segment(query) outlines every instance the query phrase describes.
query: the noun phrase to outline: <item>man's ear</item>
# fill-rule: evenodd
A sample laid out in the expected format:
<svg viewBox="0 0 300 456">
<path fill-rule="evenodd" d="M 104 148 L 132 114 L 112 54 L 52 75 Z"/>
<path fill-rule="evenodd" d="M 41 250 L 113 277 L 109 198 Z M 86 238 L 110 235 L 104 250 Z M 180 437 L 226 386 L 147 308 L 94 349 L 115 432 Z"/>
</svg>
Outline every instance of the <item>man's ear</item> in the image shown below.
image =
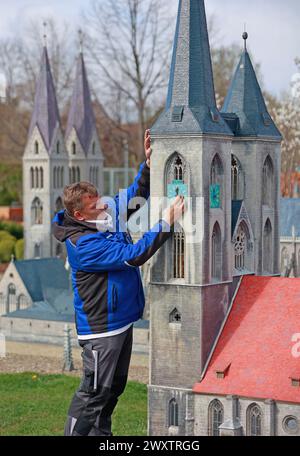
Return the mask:
<svg viewBox="0 0 300 456">
<path fill-rule="evenodd" d="M 74 218 L 79 219 L 77 220 L 83 221 L 84 219 L 85 218 L 81 215 L 80 211 L 76 211 L 78 210 L 74 211 Z"/>
</svg>

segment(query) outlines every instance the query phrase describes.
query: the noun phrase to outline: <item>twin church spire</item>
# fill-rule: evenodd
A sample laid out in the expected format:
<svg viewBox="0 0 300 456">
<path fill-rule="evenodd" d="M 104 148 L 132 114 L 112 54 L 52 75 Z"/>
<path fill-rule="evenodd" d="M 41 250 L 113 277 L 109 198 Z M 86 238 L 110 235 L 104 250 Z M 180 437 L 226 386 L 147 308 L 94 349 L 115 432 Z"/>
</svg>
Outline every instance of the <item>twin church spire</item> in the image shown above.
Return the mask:
<svg viewBox="0 0 300 456">
<path fill-rule="evenodd" d="M 43 139 L 46 148 L 49 152 L 53 141 L 56 128 L 61 126 L 59 111 L 57 101 L 56 92 L 54 84 L 46 44 L 43 48 L 40 71 L 37 81 L 33 112 L 30 125 L 28 137 L 30 138 L 35 127 L 37 127 Z M 76 75 L 69 114 L 66 128 L 65 139 L 67 140 L 73 129 L 74 129 L 84 152 L 87 153 L 92 137 L 96 127 L 91 98 L 89 85 L 86 72 L 82 48 L 78 58 Z"/>
<path fill-rule="evenodd" d="M 251 61 L 246 45 L 246 40 L 249 36 L 244 32 L 243 37 L 245 41 L 245 45 L 244 50 L 241 56 L 231 83 L 221 111 L 226 117 L 226 113 L 234 113 L 238 119 L 237 127 L 235 132 L 236 136 L 245 136 L 268 137 L 281 139 L 281 135 L 270 115 L 267 109 L 263 94 L 259 85 L 256 74 Z"/>
<path fill-rule="evenodd" d="M 217 110 L 215 96 L 212 66 L 206 18 L 204 0 L 179 0 L 178 11 L 171 66 L 168 92 L 165 110 L 151 129 L 152 134 L 169 133 L 180 134 L 184 133 L 232 135 L 230 129 Z"/>
<path fill-rule="evenodd" d="M 57 127 L 60 126 L 60 119 L 55 89 L 46 46 L 44 46 L 42 54 L 41 64 L 39 76 L 37 80 L 33 112 L 30 125 L 28 137 L 30 138 L 35 127 L 37 127 L 43 139 L 46 148 L 49 152 L 54 137 L 54 133 Z"/>
<path fill-rule="evenodd" d="M 66 141 L 70 135 L 73 128 L 74 128 L 84 151 L 88 150 L 92 138 L 93 132 L 96 128 L 95 118 L 92 106 L 90 91 L 86 71 L 83 54 L 81 50 L 78 58 L 76 76 L 69 114 L 66 131 Z"/>
<path fill-rule="evenodd" d="M 253 67 L 246 46 L 246 40 L 249 36 L 244 32 L 245 47 L 220 114 L 216 106 L 212 67 L 204 0 L 179 0 L 179 4 L 167 98 L 165 108 L 151 130 L 153 135 L 166 134 L 208 134 L 246 136 L 263 136 L 280 139 L 280 134 L 269 114 Z"/>
</svg>

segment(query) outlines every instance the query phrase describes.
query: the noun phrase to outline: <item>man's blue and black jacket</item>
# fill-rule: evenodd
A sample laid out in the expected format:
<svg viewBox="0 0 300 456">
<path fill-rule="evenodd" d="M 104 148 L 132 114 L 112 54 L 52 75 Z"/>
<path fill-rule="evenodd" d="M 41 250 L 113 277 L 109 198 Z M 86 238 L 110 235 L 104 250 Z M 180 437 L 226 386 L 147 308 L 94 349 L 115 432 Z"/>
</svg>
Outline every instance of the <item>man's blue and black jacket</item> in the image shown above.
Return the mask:
<svg viewBox="0 0 300 456">
<path fill-rule="evenodd" d="M 116 232 L 99 232 L 95 223 L 80 221 L 70 216 L 66 210 L 59 211 L 53 220 L 53 234 L 60 241 L 66 244 L 68 260 L 72 270 L 72 280 L 74 295 L 75 318 L 78 337 L 99 334 L 118 329 L 141 318 L 144 310 L 145 300 L 139 267 L 147 261 L 171 235 L 172 229 L 164 220 L 160 220 L 150 231 L 146 232 L 138 242 L 134 244 L 128 232 L 119 231 L 118 213 L 119 209 L 119 199 L 116 195 Z M 150 170 L 144 161 L 133 183 L 127 190 L 127 201 L 136 196 L 149 198 Z M 133 210 L 129 209 L 128 214 L 132 214 Z"/>
</svg>

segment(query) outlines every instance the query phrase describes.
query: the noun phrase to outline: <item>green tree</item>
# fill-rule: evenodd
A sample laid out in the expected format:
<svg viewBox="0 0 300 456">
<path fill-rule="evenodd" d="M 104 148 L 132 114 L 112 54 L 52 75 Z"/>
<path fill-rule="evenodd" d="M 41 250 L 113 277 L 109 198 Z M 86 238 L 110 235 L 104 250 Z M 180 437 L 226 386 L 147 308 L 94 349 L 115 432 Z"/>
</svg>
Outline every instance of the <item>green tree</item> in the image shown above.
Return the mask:
<svg viewBox="0 0 300 456">
<path fill-rule="evenodd" d="M 9 240 L 12 241 L 16 242 L 16 239 L 12 234 L 5 230 L 0 230 L 0 242 L 3 241 Z"/>
<path fill-rule="evenodd" d="M 20 260 L 24 258 L 24 239 L 20 239 L 16 241 L 14 248 L 15 256 L 17 260 Z"/>
<path fill-rule="evenodd" d="M 22 199 L 22 169 L 21 164 L 10 164 L 0 163 L 0 205 L 10 205 L 14 201 L 21 203 Z"/>
<path fill-rule="evenodd" d="M 1 241 L 0 242 L 0 262 L 6 263 L 10 261 L 11 257 L 11 256 L 14 252 L 15 240 L 5 239 Z"/>
<path fill-rule="evenodd" d="M 0 221 L 0 230 L 3 230 L 7 232 L 17 239 L 22 239 L 24 235 L 24 231 L 23 226 L 17 223 L 13 222 Z"/>
</svg>

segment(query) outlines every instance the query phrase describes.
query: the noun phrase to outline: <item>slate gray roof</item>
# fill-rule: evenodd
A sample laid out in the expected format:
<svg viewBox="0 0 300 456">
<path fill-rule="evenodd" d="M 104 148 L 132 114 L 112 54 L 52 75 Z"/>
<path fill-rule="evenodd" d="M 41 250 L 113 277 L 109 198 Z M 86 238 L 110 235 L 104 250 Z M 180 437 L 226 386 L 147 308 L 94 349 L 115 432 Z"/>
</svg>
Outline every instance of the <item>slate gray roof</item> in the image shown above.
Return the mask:
<svg viewBox="0 0 300 456">
<path fill-rule="evenodd" d="M 203 133 L 232 135 L 231 130 L 220 115 L 216 107 L 212 68 L 205 9 L 204 0 L 180 0 L 177 19 L 167 99 L 165 109 L 151 129 L 151 134 L 169 133 L 173 134 L 190 133 Z"/>
<path fill-rule="evenodd" d="M 54 288 L 60 291 L 69 289 L 69 281 L 68 274 L 64 266 L 63 260 L 56 258 L 39 258 L 41 259 L 19 260 L 14 262 L 15 266 L 25 285 L 33 301 L 44 301 L 52 292 Z"/>
<path fill-rule="evenodd" d="M 292 226 L 295 225 L 295 233 L 297 237 L 300 237 L 300 198 L 281 198 L 280 205 L 280 237 L 292 237 Z"/>
<path fill-rule="evenodd" d="M 90 91 L 85 66 L 83 55 L 81 52 L 78 59 L 75 84 L 72 96 L 66 131 L 66 140 L 74 127 L 77 134 L 84 151 L 87 153 L 93 131 L 95 128 L 95 120 L 92 105 Z"/>
<path fill-rule="evenodd" d="M 281 140 L 281 135 L 268 112 L 266 106 L 250 57 L 246 49 L 242 54 L 223 105 L 220 113 L 225 113 L 236 114 L 239 120 L 238 125 L 235 129 L 235 136 L 251 136 L 275 138 Z"/>
<path fill-rule="evenodd" d="M 29 138 L 37 125 L 43 138 L 47 150 L 50 149 L 53 138 L 54 131 L 57 125 L 60 125 L 60 120 L 55 90 L 47 50 L 45 46 L 43 49 L 40 73 L 36 85 L 36 90 L 35 94 L 34 107 L 29 130 Z"/>
<path fill-rule="evenodd" d="M 15 311 L 6 314 L 12 317 L 38 319 L 42 320 L 65 321 L 74 322 L 73 294 L 70 285 L 69 276 L 64 266 L 63 260 L 56 258 L 40 258 L 42 259 L 20 260 L 14 262 L 15 266 L 27 289 L 33 301 L 33 305 L 29 308 Z"/>
</svg>

